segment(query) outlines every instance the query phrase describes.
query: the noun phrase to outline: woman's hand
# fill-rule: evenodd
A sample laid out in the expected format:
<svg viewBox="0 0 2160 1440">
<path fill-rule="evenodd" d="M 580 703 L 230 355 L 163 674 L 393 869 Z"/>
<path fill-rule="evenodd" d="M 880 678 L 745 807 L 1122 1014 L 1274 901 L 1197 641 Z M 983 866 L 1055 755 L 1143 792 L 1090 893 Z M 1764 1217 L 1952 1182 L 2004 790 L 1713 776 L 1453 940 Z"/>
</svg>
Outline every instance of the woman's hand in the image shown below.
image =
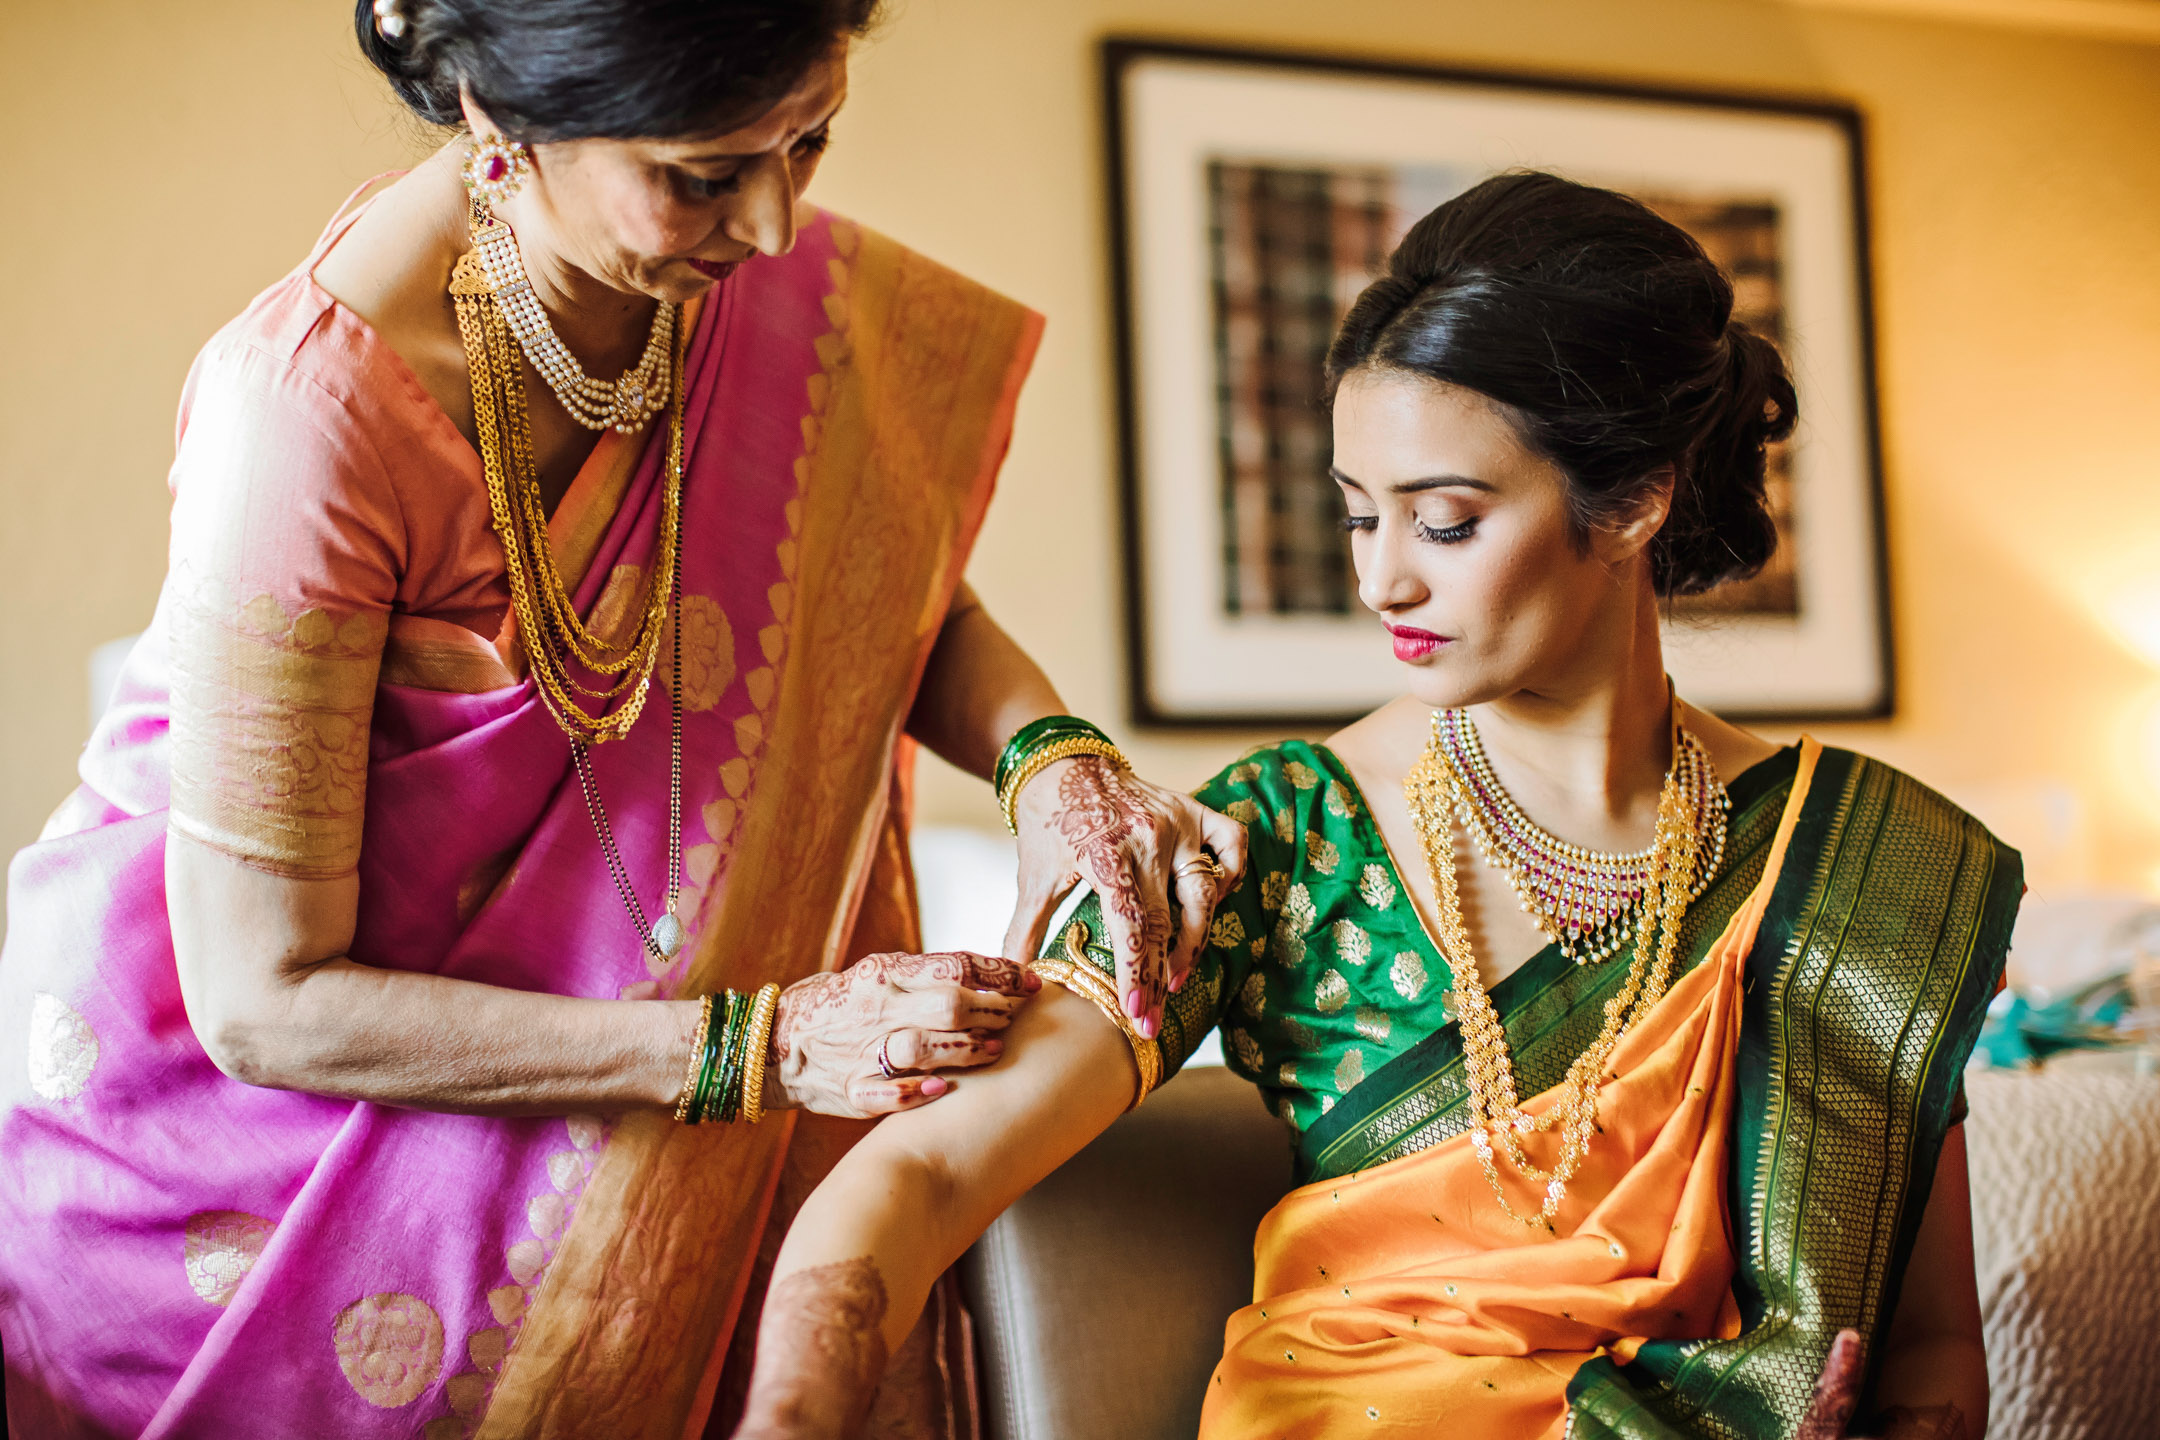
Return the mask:
<svg viewBox="0 0 2160 1440">
<path fill-rule="evenodd" d="M 1850 1428 L 1865 1382 L 1862 1339 L 1856 1331 L 1846 1329 L 1835 1338 L 1810 1404 L 1793 1440 L 1857 1440 Z M 1881 1440 L 1966 1440 L 1968 1433 L 1961 1411 L 1953 1404 L 1918 1409 L 1898 1408 L 1881 1417 Z"/>
<path fill-rule="evenodd" d="M 1083 879 L 1100 895 L 1110 944 L 1117 958 L 1119 994 L 1138 1031 L 1151 1038 L 1158 1032 L 1165 995 L 1181 987 L 1204 942 L 1216 901 L 1241 875 L 1247 853 L 1244 828 L 1187 796 L 1150 784 L 1103 757 L 1085 756 L 1050 764 L 1021 790 L 1017 805 L 1021 895 L 1005 945 L 1006 957 L 1023 962 L 1038 953 L 1050 915 L 1061 898 Z"/>
<path fill-rule="evenodd" d="M 1042 982 L 1024 967 L 1005 960 L 958 952 L 921 955 L 881 954 L 864 958 L 843 970 L 809 977 L 784 990 L 779 997 L 767 1066 L 768 1108 L 802 1108 L 829 1115 L 863 1118 L 915 1108 L 947 1092 L 950 1083 L 931 1071 L 987 1066 L 1003 1052 L 1003 1042 L 988 1033 L 1004 1029 Z"/>
</svg>

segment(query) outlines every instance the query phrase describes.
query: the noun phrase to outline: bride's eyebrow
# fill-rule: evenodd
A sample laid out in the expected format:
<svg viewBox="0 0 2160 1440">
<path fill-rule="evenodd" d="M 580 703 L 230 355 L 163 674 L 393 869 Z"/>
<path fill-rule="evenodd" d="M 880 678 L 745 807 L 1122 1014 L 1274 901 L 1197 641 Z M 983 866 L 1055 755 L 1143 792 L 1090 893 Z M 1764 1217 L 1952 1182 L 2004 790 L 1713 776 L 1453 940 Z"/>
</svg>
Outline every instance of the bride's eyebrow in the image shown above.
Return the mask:
<svg viewBox="0 0 2160 1440">
<path fill-rule="evenodd" d="M 1443 488 L 1465 488 L 1487 493 L 1496 493 L 1496 487 L 1490 483 L 1473 477 L 1451 474 L 1444 474 L 1399 482 L 1386 488 L 1390 493 L 1408 494 Z M 1328 473 L 1336 482 L 1364 491 L 1369 488 L 1332 465 Z"/>
</svg>

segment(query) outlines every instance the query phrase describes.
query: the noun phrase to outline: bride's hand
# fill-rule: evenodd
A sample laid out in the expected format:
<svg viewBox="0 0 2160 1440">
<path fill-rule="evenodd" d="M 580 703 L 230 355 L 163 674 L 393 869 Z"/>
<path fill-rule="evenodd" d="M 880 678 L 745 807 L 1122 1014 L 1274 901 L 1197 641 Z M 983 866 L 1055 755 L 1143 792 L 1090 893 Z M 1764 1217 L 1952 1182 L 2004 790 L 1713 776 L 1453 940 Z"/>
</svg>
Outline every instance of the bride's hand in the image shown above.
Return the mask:
<svg viewBox="0 0 2160 1440">
<path fill-rule="evenodd" d="M 1235 884 L 1247 858 L 1244 828 L 1183 794 L 1155 786 L 1100 756 L 1083 756 L 1049 765 L 1020 792 L 1016 809 L 1019 838 L 1019 903 L 1004 946 L 1007 958 L 1027 961 L 1038 953 L 1050 915 L 1061 898 L 1083 879 L 1098 893 L 1111 948 L 1117 959 L 1119 996 L 1142 1035 L 1157 1034 L 1165 996 L 1179 987 L 1200 953 L 1217 899 Z"/>
<path fill-rule="evenodd" d="M 933 1071 L 990 1065 L 1002 1052 L 1003 1042 L 991 1032 L 1002 1030 L 1042 982 L 1023 966 L 1001 959 L 956 952 L 921 955 L 891 953 L 868 956 L 843 970 L 808 977 L 783 991 L 778 1000 L 767 1063 L 767 1108 L 801 1108 L 835 1116 L 870 1117 L 918 1107 L 944 1094 L 951 1084 Z"/>
<path fill-rule="evenodd" d="M 1847 1440 L 1849 1426 L 1859 1401 L 1864 1380 L 1862 1339 L 1857 1332 L 1847 1329 L 1839 1332 L 1830 1350 L 1807 1411 L 1795 1433 L 1794 1440 Z"/>
<path fill-rule="evenodd" d="M 1795 1440 L 1860 1440 L 1851 1429 L 1865 1382 L 1862 1339 L 1857 1332 L 1846 1328 L 1835 1338 L 1808 1408 L 1795 1435 Z M 1869 1428 L 1882 1430 L 1880 1440 L 1966 1440 L 1968 1433 L 1961 1411 L 1955 1405 L 1940 1405 L 1918 1410 L 1900 1407 L 1890 1411 Z"/>
</svg>

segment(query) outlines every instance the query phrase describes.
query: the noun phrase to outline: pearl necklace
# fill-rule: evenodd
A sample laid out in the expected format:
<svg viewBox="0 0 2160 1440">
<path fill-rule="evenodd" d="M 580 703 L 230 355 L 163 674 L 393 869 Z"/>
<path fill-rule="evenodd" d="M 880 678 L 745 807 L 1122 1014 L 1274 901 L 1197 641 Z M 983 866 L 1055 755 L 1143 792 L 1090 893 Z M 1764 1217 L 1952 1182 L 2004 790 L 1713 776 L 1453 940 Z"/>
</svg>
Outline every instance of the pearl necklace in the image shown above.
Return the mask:
<svg viewBox="0 0 2160 1440">
<path fill-rule="evenodd" d="M 1656 829 L 1638 903 L 1635 955 L 1622 986 L 1605 1004 L 1600 1035 L 1572 1062 L 1551 1106 L 1537 1116 L 1521 1107 L 1506 1033 L 1481 979 L 1461 911 L 1451 817 L 1474 809 L 1468 780 L 1452 762 L 1443 744 L 1441 715 L 1436 713 L 1433 739 L 1404 782 L 1405 801 L 1425 855 L 1437 902 L 1441 945 L 1453 974 L 1468 1086 L 1472 1144 L 1502 1211 L 1525 1224 L 1549 1229 L 1598 1129 L 1598 1089 L 1619 1038 L 1664 998 L 1676 960 L 1679 936 L 1690 902 L 1712 867 L 1702 864 L 1703 819 L 1695 792 L 1680 780 L 1677 756 L 1696 743 L 1679 724 L 1676 704 L 1673 725 L 1675 765 L 1662 786 Z M 1520 1215 L 1509 1201 L 1493 1156 L 1496 1148 L 1526 1180 L 1544 1183 L 1543 1203 L 1533 1216 Z M 1535 1165 L 1524 1148 L 1524 1136 L 1558 1129 L 1560 1151 L 1550 1169 Z"/>
<path fill-rule="evenodd" d="M 1473 722 L 1464 711 L 1450 710 L 1433 714 L 1433 741 L 1464 784 L 1454 808 L 1483 860 L 1506 875 L 1522 906 L 1552 943 L 1577 965 L 1607 960 L 1627 943 L 1647 895 L 1653 852 L 1617 853 L 1595 851 L 1569 843 L 1528 819 L 1495 775 Z M 1705 860 L 1696 877 L 1700 887 L 1723 861 L 1730 801 L 1703 748 L 1684 727 L 1676 727 L 1673 767 L 1666 780 L 1683 788 L 1704 830 L 1698 841 Z M 1686 896 L 1690 903 L 1699 896 L 1699 887 Z"/>
<path fill-rule="evenodd" d="M 613 383 L 591 378 L 557 335 L 529 281 L 512 230 L 476 204 L 472 218 L 474 242 L 497 304 L 524 354 L 574 420 L 585 428 L 635 434 L 668 403 L 680 307 L 670 301 L 657 305 L 648 339 L 639 361 Z"/>
</svg>

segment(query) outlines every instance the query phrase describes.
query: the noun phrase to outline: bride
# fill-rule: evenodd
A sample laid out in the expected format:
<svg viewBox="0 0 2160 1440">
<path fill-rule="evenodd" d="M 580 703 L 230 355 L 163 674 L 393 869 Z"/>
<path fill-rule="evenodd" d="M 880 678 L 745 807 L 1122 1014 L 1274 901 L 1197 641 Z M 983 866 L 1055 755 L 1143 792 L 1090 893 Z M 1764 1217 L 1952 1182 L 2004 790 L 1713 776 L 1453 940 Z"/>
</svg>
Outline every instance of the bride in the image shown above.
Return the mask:
<svg viewBox="0 0 2160 1440">
<path fill-rule="evenodd" d="M 1671 1436 L 1980 1436 L 1988 1391 L 1972 1260 L 1960 1073 L 2001 970 L 2021 885 L 2019 859 L 1961 811 L 1889 766 L 1808 742 L 1781 748 L 1684 701 L 1665 678 L 1659 603 L 1756 572 L 1776 544 L 1764 501 L 1764 445 L 1792 431 L 1796 394 L 1777 351 L 1731 319 L 1731 285 L 1686 235 L 1627 197 L 1535 173 L 1488 180 L 1420 221 L 1349 314 L 1328 358 L 1335 461 L 1364 602 L 1383 620 L 1409 692 L 1319 745 L 1288 741 L 1243 756 L 1199 792 L 1248 830 L 1249 858 L 1151 1038 L 1118 1005 L 1101 904 L 1091 896 L 1050 940 L 1037 972 L 1056 982 L 1018 1023 L 1008 1058 L 933 1108 L 888 1119 L 823 1184 L 788 1235 L 765 1312 L 744 1437 L 847 1435 L 935 1277 L 1013 1200 L 1160 1084 L 1209 1029 L 1289 1130 L 1301 1181 L 1260 1226 L 1253 1304 L 1231 1316 L 1204 1408 L 1203 1440 L 1291 1436 Z M 1167 925 L 1167 916 L 1121 916 L 1121 929 Z"/>
</svg>

